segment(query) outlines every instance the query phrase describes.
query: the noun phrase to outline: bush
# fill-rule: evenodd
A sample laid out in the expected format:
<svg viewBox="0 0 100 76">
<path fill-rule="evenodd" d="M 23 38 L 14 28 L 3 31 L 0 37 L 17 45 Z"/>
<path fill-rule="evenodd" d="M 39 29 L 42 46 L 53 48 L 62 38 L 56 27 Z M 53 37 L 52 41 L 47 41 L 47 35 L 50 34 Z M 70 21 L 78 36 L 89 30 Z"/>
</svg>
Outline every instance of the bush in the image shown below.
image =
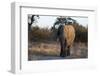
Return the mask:
<svg viewBox="0 0 100 76">
<path fill-rule="evenodd" d="M 75 37 L 75 42 L 88 42 L 88 28 L 85 27 L 81 25 L 77 24 L 73 25 L 74 29 L 75 27 L 75 32 L 76 36 Z"/>
<path fill-rule="evenodd" d="M 54 34 L 55 36 L 54 31 L 53 33 L 50 29 L 46 28 L 39 28 L 38 26 L 34 26 L 36 27 L 33 27 L 32 32 L 31 30 L 28 34 L 28 39 L 31 41 L 54 41 Z M 76 34 L 75 38 L 75 42 L 83 42 L 87 43 L 88 41 L 88 28 L 85 27 L 81 25 L 77 24 L 73 24 L 73 26 L 75 29 L 75 34 Z"/>
<path fill-rule="evenodd" d="M 29 36 L 29 40 L 34 41 L 42 41 L 51 40 L 51 34 L 52 36 L 51 32 L 52 33 L 49 29 L 45 28 L 39 28 L 38 26 L 34 26 L 36 27 L 33 27 L 32 31 L 28 33 L 30 34 L 27 36 Z"/>
</svg>

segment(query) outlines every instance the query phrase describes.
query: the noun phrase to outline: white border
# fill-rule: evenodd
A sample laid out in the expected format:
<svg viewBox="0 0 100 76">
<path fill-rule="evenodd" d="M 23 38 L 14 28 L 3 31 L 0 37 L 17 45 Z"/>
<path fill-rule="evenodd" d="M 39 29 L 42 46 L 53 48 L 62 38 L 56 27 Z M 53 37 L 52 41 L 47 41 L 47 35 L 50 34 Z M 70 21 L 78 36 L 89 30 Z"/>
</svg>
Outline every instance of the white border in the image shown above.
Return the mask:
<svg viewBox="0 0 100 76">
<path fill-rule="evenodd" d="M 96 27 L 94 26 L 95 24 L 95 12 L 96 10 L 94 8 L 90 9 L 92 8 L 80 7 L 75 7 L 69 6 L 66 8 L 58 8 L 48 7 L 40 6 L 42 7 L 37 7 L 32 4 L 20 3 L 12 3 L 12 57 L 11 61 L 12 63 L 12 67 L 11 71 L 14 73 L 32 72 L 45 72 L 49 71 L 62 70 L 82 68 L 87 68 L 94 67 L 95 63 L 94 61 L 95 61 L 94 55 L 93 57 L 95 47 L 94 46 L 95 40 L 94 40 L 96 36 L 95 31 L 96 33 Z M 87 35 L 89 36 L 88 39 L 89 40 L 88 42 L 89 46 L 88 44 L 89 55 L 88 59 L 78 59 L 72 60 L 74 59 L 70 60 L 53 60 L 47 61 L 49 60 L 45 61 L 36 61 L 28 62 L 27 59 L 28 59 L 27 56 L 27 49 L 26 51 L 27 47 L 26 48 L 27 44 L 27 29 L 29 29 L 25 26 L 27 26 L 27 14 L 34 14 L 51 15 L 62 15 L 67 16 L 65 15 L 74 16 L 88 16 L 89 20 L 88 31 L 89 34 Z M 48 11 L 50 12 L 47 12 Z"/>
</svg>

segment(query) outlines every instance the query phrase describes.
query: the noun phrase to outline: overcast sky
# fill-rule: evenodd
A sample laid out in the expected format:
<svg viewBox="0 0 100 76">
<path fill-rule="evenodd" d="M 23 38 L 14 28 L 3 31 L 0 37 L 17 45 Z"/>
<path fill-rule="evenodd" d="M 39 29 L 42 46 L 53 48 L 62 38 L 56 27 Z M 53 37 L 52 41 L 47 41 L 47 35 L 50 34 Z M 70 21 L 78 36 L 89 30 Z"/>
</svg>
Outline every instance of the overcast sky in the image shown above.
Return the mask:
<svg viewBox="0 0 100 76">
<path fill-rule="evenodd" d="M 53 26 L 54 22 L 56 21 L 57 16 L 38 16 L 41 18 L 37 19 L 36 25 L 37 25 L 42 28 L 46 28 L 44 27 L 48 28 L 52 28 L 50 27 Z M 76 20 L 79 24 L 81 24 L 86 27 L 88 24 L 88 18 L 86 17 L 70 17 Z M 34 24 L 31 26 L 36 26 Z"/>
</svg>

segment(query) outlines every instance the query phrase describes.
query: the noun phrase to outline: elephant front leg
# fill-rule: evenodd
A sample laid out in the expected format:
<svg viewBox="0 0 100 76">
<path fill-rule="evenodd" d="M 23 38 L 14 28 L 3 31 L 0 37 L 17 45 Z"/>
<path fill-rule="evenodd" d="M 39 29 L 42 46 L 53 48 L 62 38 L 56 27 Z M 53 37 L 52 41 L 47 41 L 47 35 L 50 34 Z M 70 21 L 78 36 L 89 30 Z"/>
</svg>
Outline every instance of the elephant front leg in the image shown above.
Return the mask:
<svg viewBox="0 0 100 76">
<path fill-rule="evenodd" d="M 61 44 L 61 49 L 60 56 L 62 57 L 66 57 L 66 53 L 64 44 Z"/>
<path fill-rule="evenodd" d="M 62 57 L 66 57 L 64 55 L 64 51 L 62 46 L 61 48 L 60 55 Z"/>
</svg>

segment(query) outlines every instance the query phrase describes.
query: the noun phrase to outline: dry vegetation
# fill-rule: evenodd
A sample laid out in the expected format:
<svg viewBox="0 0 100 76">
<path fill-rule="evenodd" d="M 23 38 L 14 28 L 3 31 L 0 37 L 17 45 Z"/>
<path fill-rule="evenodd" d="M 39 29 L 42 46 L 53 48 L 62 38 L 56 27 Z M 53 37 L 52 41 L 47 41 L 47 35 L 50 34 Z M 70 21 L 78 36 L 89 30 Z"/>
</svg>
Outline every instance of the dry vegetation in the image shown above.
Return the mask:
<svg viewBox="0 0 100 76">
<path fill-rule="evenodd" d="M 59 57 L 60 51 L 60 46 L 58 42 L 45 43 L 41 42 L 43 43 L 34 42 L 29 44 L 29 48 L 28 51 L 29 49 L 28 55 L 29 53 L 29 60 L 41 60 L 56 59 L 61 59 L 60 55 Z M 87 56 L 88 49 L 87 51 L 87 45 L 84 43 L 74 43 L 73 47 L 71 49 L 71 55 L 68 57 L 64 57 L 68 59 L 77 58 L 87 58 L 88 54 Z"/>
</svg>

